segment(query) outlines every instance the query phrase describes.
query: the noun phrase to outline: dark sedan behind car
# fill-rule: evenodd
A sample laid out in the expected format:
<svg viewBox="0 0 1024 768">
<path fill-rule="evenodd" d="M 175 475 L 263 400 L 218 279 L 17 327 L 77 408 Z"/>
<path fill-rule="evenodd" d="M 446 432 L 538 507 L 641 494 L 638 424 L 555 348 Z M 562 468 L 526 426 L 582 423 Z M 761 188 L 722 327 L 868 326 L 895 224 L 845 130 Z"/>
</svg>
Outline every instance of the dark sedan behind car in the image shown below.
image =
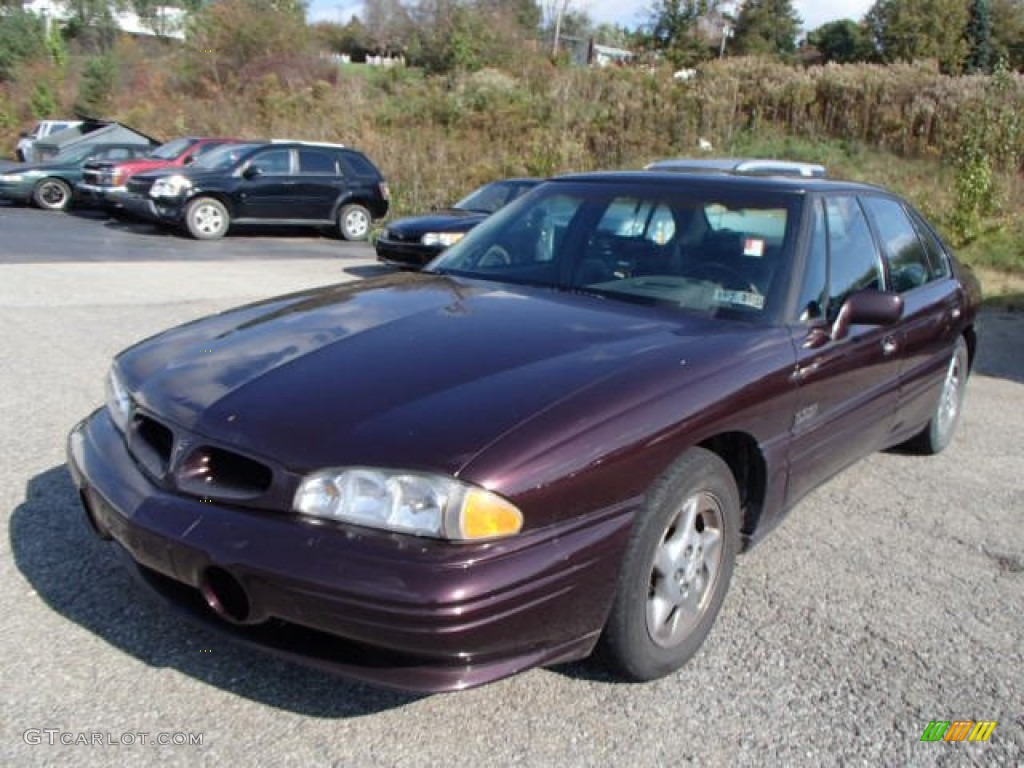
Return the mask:
<svg viewBox="0 0 1024 768">
<path fill-rule="evenodd" d="M 646 680 L 670 674 L 698 652 L 724 602 L 736 555 L 772 530 L 805 495 L 863 456 L 900 443 L 934 454 L 954 439 L 976 346 L 977 285 L 915 209 L 880 188 L 837 181 L 635 171 L 567 176 L 546 183 L 490 217 L 421 273 L 402 273 L 280 297 L 198 320 L 141 342 L 116 357 L 108 378 L 108 402 L 71 431 L 68 463 L 93 528 L 123 554 L 146 585 L 194 618 L 239 639 L 361 679 L 401 688 L 439 692 L 485 683 L 532 667 L 586 657 L 596 648 L 625 679 Z M 770 606 L 748 605 L 750 611 L 770 622 Z M 854 502 L 841 514 L 864 517 Z"/>
<path fill-rule="evenodd" d="M 444 250 L 457 242 L 469 231 L 489 216 L 541 182 L 535 178 L 512 178 L 489 183 L 479 188 L 449 208 L 425 215 L 400 219 L 389 224 L 374 244 L 379 261 L 406 268 L 422 268 Z"/>
</svg>

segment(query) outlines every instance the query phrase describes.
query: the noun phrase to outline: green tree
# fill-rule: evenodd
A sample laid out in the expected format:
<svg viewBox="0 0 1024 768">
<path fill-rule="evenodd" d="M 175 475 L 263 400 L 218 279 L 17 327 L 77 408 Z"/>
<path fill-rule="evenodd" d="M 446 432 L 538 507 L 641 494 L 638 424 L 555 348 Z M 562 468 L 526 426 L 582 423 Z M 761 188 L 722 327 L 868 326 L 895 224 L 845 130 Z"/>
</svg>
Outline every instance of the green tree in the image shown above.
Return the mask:
<svg viewBox="0 0 1024 768">
<path fill-rule="evenodd" d="M 676 67 L 687 67 L 711 56 L 711 52 L 707 42 L 699 32 L 698 25 L 701 18 L 718 12 L 721 3 L 716 0 L 656 0 L 651 12 L 648 23 L 648 41 L 652 49 L 660 52 Z"/>
<path fill-rule="evenodd" d="M 44 56 L 46 52 L 46 36 L 42 20 L 34 14 L 18 10 L 0 15 L 0 81 L 9 80 L 12 76 L 14 67 L 20 62 Z"/>
<path fill-rule="evenodd" d="M 875 53 L 868 30 L 863 26 L 849 19 L 844 19 L 827 23 L 808 33 L 807 42 L 820 52 L 825 62 L 849 63 L 870 60 Z"/>
<path fill-rule="evenodd" d="M 78 98 L 75 105 L 76 112 L 93 116 L 101 116 L 108 111 L 118 72 L 116 63 L 113 57 L 108 55 L 89 57 L 84 67 L 78 90 Z"/>
<path fill-rule="evenodd" d="M 966 64 L 966 72 L 971 73 L 987 73 L 991 71 L 992 61 L 992 27 L 991 8 L 989 0 L 972 0 L 969 20 L 967 28 L 967 40 L 969 47 L 969 52 Z"/>
<path fill-rule="evenodd" d="M 945 73 L 961 73 L 968 52 L 965 37 L 969 14 L 968 4 L 963 0 L 877 0 L 864 18 L 882 59 L 886 62 L 934 59 Z"/>
<path fill-rule="evenodd" d="M 802 20 L 793 7 L 792 0 L 745 0 L 740 8 L 735 24 L 735 47 L 743 54 L 764 54 L 787 55 L 792 54 L 796 48 L 796 40 L 802 24 Z"/>
</svg>

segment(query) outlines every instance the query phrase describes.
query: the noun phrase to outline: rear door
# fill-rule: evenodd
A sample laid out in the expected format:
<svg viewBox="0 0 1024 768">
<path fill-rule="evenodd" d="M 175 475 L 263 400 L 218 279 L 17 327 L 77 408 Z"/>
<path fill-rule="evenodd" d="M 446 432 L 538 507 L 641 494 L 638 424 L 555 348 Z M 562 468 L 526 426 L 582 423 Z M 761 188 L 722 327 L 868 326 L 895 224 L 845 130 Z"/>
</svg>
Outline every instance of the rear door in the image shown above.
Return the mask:
<svg viewBox="0 0 1024 768">
<path fill-rule="evenodd" d="M 898 342 L 891 327 L 853 325 L 846 337 L 835 342 L 821 332 L 831 326 L 847 296 L 858 290 L 881 290 L 884 286 L 883 264 L 865 214 L 856 196 L 837 194 L 814 200 L 807 260 L 799 305 L 800 317 L 792 332 L 798 360 L 792 376 L 797 388 L 797 405 L 792 431 L 788 503 L 793 503 L 848 465 L 886 445 L 895 420 L 899 378 Z"/>
<path fill-rule="evenodd" d="M 337 152 L 331 149 L 310 147 L 298 149 L 298 172 L 296 180 L 296 192 L 298 199 L 298 217 L 311 220 L 327 221 L 331 219 L 338 199 L 345 184 L 344 167 Z"/>
<path fill-rule="evenodd" d="M 951 271 L 943 248 L 935 236 L 919 216 L 913 216 L 900 200 L 879 195 L 863 197 L 863 202 L 878 233 L 892 288 L 900 294 L 904 302 L 904 316 L 899 335 L 900 357 L 900 382 L 896 432 L 915 431 L 927 421 L 936 406 L 955 342 L 961 302 L 959 287 L 951 277 Z"/>
</svg>

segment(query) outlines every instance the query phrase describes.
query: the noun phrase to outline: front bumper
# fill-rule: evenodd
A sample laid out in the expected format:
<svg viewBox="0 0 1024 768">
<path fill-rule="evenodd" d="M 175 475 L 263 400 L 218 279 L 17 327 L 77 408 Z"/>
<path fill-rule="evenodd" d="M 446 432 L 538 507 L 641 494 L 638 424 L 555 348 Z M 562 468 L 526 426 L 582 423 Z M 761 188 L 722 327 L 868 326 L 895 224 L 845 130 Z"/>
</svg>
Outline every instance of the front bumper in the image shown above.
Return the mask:
<svg viewBox="0 0 1024 768">
<path fill-rule="evenodd" d="M 125 199 L 128 194 L 125 186 L 105 186 L 92 184 L 84 182 L 80 182 L 75 186 L 77 198 L 85 203 L 111 207 L 122 207 Z"/>
<path fill-rule="evenodd" d="M 496 680 L 536 666 L 582 658 L 590 652 L 606 619 L 632 518 L 632 507 L 606 510 L 500 542 L 455 544 L 337 524 L 312 522 L 291 514 L 250 510 L 178 495 L 158 488 L 139 469 L 105 410 L 99 410 L 72 430 L 68 447 L 69 467 L 94 530 L 126 553 L 145 583 L 192 618 L 243 641 L 352 678 L 403 690 L 429 692 L 463 689 Z"/>
<path fill-rule="evenodd" d="M 380 237 L 375 244 L 375 250 L 379 261 L 396 266 L 422 268 L 442 252 L 445 248 L 438 246 L 426 246 L 419 243 L 401 242 Z"/>
</svg>

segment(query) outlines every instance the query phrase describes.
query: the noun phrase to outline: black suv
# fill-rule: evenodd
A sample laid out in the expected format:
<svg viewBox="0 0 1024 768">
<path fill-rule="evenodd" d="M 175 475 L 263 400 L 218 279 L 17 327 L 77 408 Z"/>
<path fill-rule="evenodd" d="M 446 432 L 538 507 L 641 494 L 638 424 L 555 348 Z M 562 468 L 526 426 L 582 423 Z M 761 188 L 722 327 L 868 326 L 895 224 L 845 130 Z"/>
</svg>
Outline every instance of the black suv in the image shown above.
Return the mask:
<svg viewBox="0 0 1024 768">
<path fill-rule="evenodd" d="M 172 174 L 166 169 L 136 174 L 127 181 L 127 208 L 169 224 L 183 225 L 194 238 L 207 240 L 224 237 L 232 223 L 251 224 L 335 226 L 346 241 L 366 239 L 372 220 L 386 215 L 389 202 L 388 187 L 377 167 L 361 152 L 340 145 L 298 142 L 250 142 L 222 146 L 204 155 L 187 168 L 176 169 Z"/>
</svg>

